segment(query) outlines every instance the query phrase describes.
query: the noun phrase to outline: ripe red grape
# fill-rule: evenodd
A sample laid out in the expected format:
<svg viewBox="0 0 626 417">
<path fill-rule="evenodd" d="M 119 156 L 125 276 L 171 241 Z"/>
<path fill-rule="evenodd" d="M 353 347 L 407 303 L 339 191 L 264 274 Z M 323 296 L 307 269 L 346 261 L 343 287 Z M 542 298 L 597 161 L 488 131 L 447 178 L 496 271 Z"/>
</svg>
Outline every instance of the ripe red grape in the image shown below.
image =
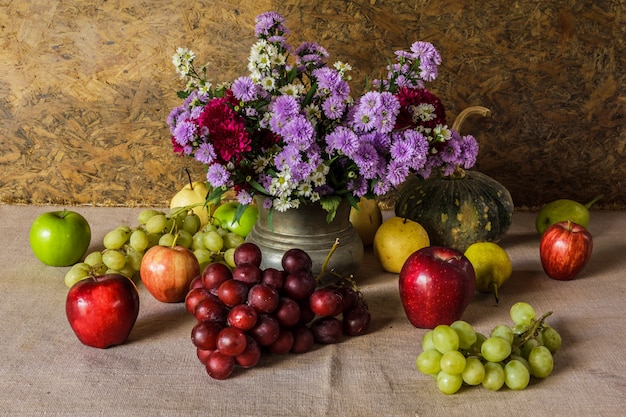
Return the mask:
<svg viewBox="0 0 626 417">
<path fill-rule="evenodd" d="M 338 319 L 334 317 L 327 317 L 329 316 L 316 319 L 311 325 L 311 329 L 315 338 L 316 342 L 324 344 L 331 344 L 339 342 L 343 334 L 343 329 L 342 322 Z"/>
<path fill-rule="evenodd" d="M 247 331 L 251 329 L 256 325 L 258 314 L 254 308 L 246 304 L 241 304 L 232 308 L 229 312 L 227 317 L 227 321 L 230 326 L 238 328 L 243 331 Z"/>
<path fill-rule="evenodd" d="M 275 289 L 264 284 L 255 284 L 249 291 L 247 300 L 248 304 L 254 308 L 258 313 L 272 313 L 277 307 L 279 303 L 279 294 Z"/>
<path fill-rule="evenodd" d="M 294 248 L 288 250 L 284 253 L 282 258 L 281 263 L 283 270 L 290 274 L 295 272 L 300 271 L 310 272 L 312 267 L 312 261 L 309 255 L 305 251 L 301 249 Z"/>
<path fill-rule="evenodd" d="M 227 316 L 227 308 L 217 297 L 212 295 L 212 296 L 201 300 L 198 302 L 194 311 L 194 315 L 197 320 L 201 322 L 213 321 L 224 324 Z"/>
<path fill-rule="evenodd" d="M 227 306 L 232 307 L 236 306 L 245 302 L 248 296 L 249 289 L 246 283 L 234 279 L 230 279 L 221 283 L 218 290 L 218 296 L 219 300 Z"/>
<path fill-rule="evenodd" d="M 311 329 L 305 325 L 301 325 L 294 328 L 292 332 L 294 337 L 292 348 L 292 352 L 297 353 L 305 353 L 311 350 L 314 344 L 315 340 L 314 335 Z"/>
<path fill-rule="evenodd" d="M 309 297 L 315 289 L 317 285 L 314 275 L 309 271 L 296 271 L 286 276 L 283 288 L 284 292 L 290 297 L 296 300 L 301 300 Z"/>
<path fill-rule="evenodd" d="M 253 264 L 249 263 L 243 263 L 238 265 L 233 269 L 232 274 L 233 279 L 241 281 L 246 283 L 250 287 L 256 284 L 261 282 L 262 270 L 257 266 Z"/>
<path fill-rule="evenodd" d="M 189 290 L 191 290 L 195 288 L 204 287 L 204 284 L 202 279 L 202 275 L 199 275 L 192 279 L 192 280 L 189 287 Z"/>
<path fill-rule="evenodd" d="M 247 338 L 247 342 L 246 347 L 243 352 L 235 357 L 235 360 L 238 365 L 244 368 L 250 368 L 256 365 L 259 361 L 261 357 L 261 351 L 260 347 L 256 341 L 250 336 L 246 336 Z"/>
<path fill-rule="evenodd" d="M 279 334 L 278 338 L 268 347 L 271 352 L 275 354 L 285 354 L 289 352 L 292 348 L 294 340 L 294 337 L 290 329 L 285 328 L 281 328 Z"/>
<path fill-rule="evenodd" d="M 359 300 L 359 295 L 354 289 L 344 285 L 337 287 L 336 292 L 342 295 L 344 301 L 343 312 L 354 308 Z"/>
<path fill-rule="evenodd" d="M 243 331 L 234 327 L 224 327 L 219 333 L 216 340 L 218 351 L 230 356 L 236 356 L 240 354 L 245 350 L 246 344 L 246 336 Z"/>
<path fill-rule="evenodd" d="M 316 315 L 323 316 L 335 316 L 341 313 L 344 305 L 342 296 L 331 289 L 327 288 L 321 288 L 314 291 L 309 298 L 309 301 L 311 309 Z"/>
<path fill-rule="evenodd" d="M 259 247 L 255 244 L 251 242 L 245 242 L 236 247 L 233 257 L 236 266 L 245 263 L 249 263 L 254 265 L 260 267 L 262 259 L 262 253 Z"/>
<path fill-rule="evenodd" d="M 260 346 L 268 346 L 274 342 L 278 338 L 280 330 L 280 326 L 277 320 L 271 316 L 266 314 L 262 314 L 258 316 L 257 324 L 248 332 Z"/>
<path fill-rule="evenodd" d="M 187 294 L 185 298 L 185 307 L 188 313 L 193 315 L 195 311 L 196 306 L 199 301 L 210 296 L 214 296 L 209 290 L 203 287 L 199 287 L 190 290 Z"/>
<path fill-rule="evenodd" d="M 371 319 L 371 315 L 367 307 L 360 305 L 345 312 L 343 316 L 343 327 L 344 333 L 350 336 L 358 336 L 366 333 L 369 329 Z"/>
<path fill-rule="evenodd" d="M 205 288 L 216 294 L 218 288 L 221 283 L 227 280 L 232 278 L 232 273 L 228 266 L 222 263 L 218 262 L 213 262 L 206 266 L 202 273 L 202 280 Z"/>
<path fill-rule="evenodd" d="M 282 327 L 291 327 L 297 324 L 300 320 L 301 316 L 300 307 L 298 303 L 294 300 L 288 297 L 280 297 L 278 306 L 273 314 L 274 316 Z"/>
<path fill-rule="evenodd" d="M 226 379 L 233 373 L 236 364 L 233 356 L 226 355 L 218 350 L 214 350 L 209 356 L 206 362 L 206 369 L 209 376 L 215 379 L 222 380 Z"/>
<path fill-rule="evenodd" d="M 301 300 L 298 301 L 298 302 L 300 309 L 301 316 L 300 319 L 300 323 L 302 324 L 306 324 L 311 322 L 315 317 L 315 313 L 311 310 L 310 303 L 308 298 L 305 299 Z"/>
<path fill-rule="evenodd" d="M 197 322 L 195 326 L 192 329 L 191 336 L 192 342 L 197 348 L 205 350 L 214 350 L 217 346 L 217 339 L 218 335 L 223 328 L 223 326 L 216 322 Z"/>
<path fill-rule="evenodd" d="M 201 363 L 205 365 L 208 359 L 208 358 L 213 351 L 214 350 L 206 350 L 198 348 L 197 349 L 197 356 Z"/>
<path fill-rule="evenodd" d="M 284 283 L 285 275 L 284 271 L 281 271 L 275 268 L 270 267 L 263 270 L 261 282 L 278 290 L 282 289 Z"/>
</svg>

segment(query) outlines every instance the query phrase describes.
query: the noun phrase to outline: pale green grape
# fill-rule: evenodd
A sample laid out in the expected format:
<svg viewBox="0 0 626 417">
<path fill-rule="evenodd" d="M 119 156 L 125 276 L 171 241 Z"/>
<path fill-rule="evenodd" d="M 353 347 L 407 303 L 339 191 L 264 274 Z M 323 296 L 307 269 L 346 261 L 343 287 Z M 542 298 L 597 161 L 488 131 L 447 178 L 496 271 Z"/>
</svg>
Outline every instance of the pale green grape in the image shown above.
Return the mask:
<svg viewBox="0 0 626 417">
<path fill-rule="evenodd" d="M 171 217 L 172 221 L 173 221 L 172 225 L 175 226 L 177 230 L 179 230 L 183 229 L 184 219 L 186 215 L 186 213 L 179 213 L 178 215 Z M 180 210 L 175 208 L 170 212 L 170 216 L 171 215 L 173 211 Z"/>
<path fill-rule="evenodd" d="M 161 233 L 148 233 L 147 236 L 149 242 L 148 247 L 149 248 L 158 245 L 159 240 L 161 236 Z"/>
<path fill-rule="evenodd" d="M 465 368 L 466 364 L 466 358 L 461 352 L 457 351 L 451 350 L 442 355 L 440 362 L 440 366 L 442 371 L 448 374 L 453 375 L 460 375 Z"/>
<path fill-rule="evenodd" d="M 204 244 L 207 249 L 212 252 L 220 252 L 224 246 L 223 237 L 216 231 L 209 231 L 204 234 L 203 241 Z"/>
<path fill-rule="evenodd" d="M 177 245 L 182 246 L 188 249 L 190 249 L 193 241 L 193 237 L 189 232 L 185 230 L 179 229 L 178 234 L 178 236 L 176 242 Z"/>
<path fill-rule="evenodd" d="M 85 257 L 84 262 L 85 263 L 92 267 L 96 266 L 97 265 L 102 264 L 102 253 L 99 251 L 95 251 L 90 253 Z"/>
<path fill-rule="evenodd" d="M 134 270 L 130 265 L 126 264 L 117 272 L 120 274 L 132 280 L 133 277 L 138 270 Z"/>
<path fill-rule="evenodd" d="M 218 228 L 219 227 L 214 224 L 210 222 L 206 224 L 202 229 L 203 232 L 216 231 L 217 231 Z"/>
<path fill-rule="evenodd" d="M 145 228 L 148 233 L 161 234 L 166 228 L 168 224 L 168 220 L 164 214 L 156 214 L 148 219 L 145 225 Z"/>
<path fill-rule="evenodd" d="M 193 252 L 197 259 L 201 267 L 202 270 L 204 266 L 205 266 L 212 261 L 213 257 L 212 258 L 212 253 L 206 249 L 202 248 L 201 248 L 193 251 Z"/>
<path fill-rule="evenodd" d="M 544 378 L 550 375 L 553 369 L 553 357 L 550 351 L 547 347 L 543 346 L 536 346 L 531 351 L 528 358 L 528 362 L 530 366 L 530 372 L 532 376 L 539 378 Z"/>
<path fill-rule="evenodd" d="M 203 241 L 205 232 L 199 231 L 193 235 L 191 248 L 194 250 L 202 249 L 206 249 L 206 248 Z"/>
<path fill-rule="evenodd" d="M 533 307 L 529 304 L 525 302 L 517 302 L 511 307 L 510 312 L 510 316 L 515 324 L 529 325 L 532 321 L 536 319 L 536 313 Z"/>
<path fill-rule="evenodd" d="M 135 271 L 139 271 L 140 269 L 144 253 L 139 251 L 137 251 L 131 248 L 129 248 L 126 252 L 126 265 L 127 265 Z"/>
<path fill-rule="evenodd" d="M 544 345 L 543 334 L 542 332 L 537 332 L 534 337 L 537 341 L 539 345 Z"/>
<path fill-rule="evenodd" d="M 527 360 L 521 356 L 512 354 L 510 357 L 511 360 L 517 360 L 526 366 L 529 371 L 530 371 L 530 366 Z"/>
<path fill-rule="evenodd" d="M 499 390 L 504 384 L 505 380 L 504 370 L 501 364 L 496 362 L 488 362 L 484 364 L 485 373 L 484 378 L 482 382 L 482 386 L 487 389 L 494 391 Z"/>
<path fill-rule="evenodd" d="M 524 358 L 528 359 L 529 355 L 533 348 L 540 345 L 538 341 L 534 339 L 531 339 L 527 341 L 521 346 L 520 352 L 520 356 Z"/>
<path fill-rule="evenodd" d="M 222 227 L 218 227 L 215 231 L 223 237 L 229 233 L 231 232 L 227 229 Z"/>
<path fill-rule="evenodd" d="M 510 344 L 514 343 L 513 342 L 514 335 L 512 330 L 509 326 L 501 324 L 496 326 L 491 330 L 490 337 L 497 336 L 509 341 Z"/>
<path fill-rule="evenodd" d="M 523 324 L 514 324 L 511 328 L 512 331 L 515 336 L 518 336 L 524 333 L 528 328 L 528 326 Z"/>
<path fill-rule="evenodd" d="M 497 336 L 486 338 L 481 347 L 481 353 L 484 359 L 491 362 L 498 362 L 502 361 L 508 357 L 511 353 L 512 347 L 509 341 Z"/>
<path fill-rule="evenodd" d="M 432 340 L 433 330 L 429 330 L 423 335 L 421 343 L 422 349 L 424 351 L 434 349 L 436 349 Z"/>
<path fill-rule="evenodd" d="M 466 365 L 461 375 L 464 382 L 469 385 L 476 385 L 481 384 L 484 378 L 485 374 L 485 369 L 483 364 L 478 358 L 474 357 L 468 357 L 466 360 Z"/>
<path fill-rule="evenodd" d="M 509 389 L 516 390 L 521 390 L 527 387 L 530 381 L 530 373 L 528 369 L 523 363 L 518 360 L 511 360 L 505 365 L 504 370 L 504 380 L 506 385 Z"/>
<path fill-rule="evenodd" d="M 432 340 L 436 349 L 440 351 L 443 354 L 449 351 L 454 351 L 458 350 L 459 346 L 459 337 L 456 331 L 451 327 L 447 325 L 438 325 L 433 329 Z"/>
<path fill-rule="evenodd" d="M 235 265 L 234 257 L 235 249 L 237 248 L 228 248 L 224 253 L 223 258 L 224 256 L 224 261 L 226 262 L 229 267 L 233 268 L 237 265 Z"/>
<path fill-rule="evenodd" d="M 127 241 L 129 236 L 127 231 L 121 228 L 117 228 L 110 231 L 104 236 L 103 240 L 103 244 L 106 249 L 110 249 L 114 250 L 121 249 Z"/>
<path fill-rule="evenodd" d="M 182 229 L 188 232 L 193 235 L 199 231 L 201 225 L 201 221 L 198 215 L 192 212 L 188 214 L 184 217 L 183 225 Z"/>
<path fill-rule="evenodd" d="M 440 391 L 445 394 L 450 395 L 455 393 L 461 388 L 463 381 L 462 377 L 459 375 L 451 375 L 442 371 L 437 374 L 437 385 Z"/>
<path fill-rule="evenodd" d="M 225 249 L 231 248 L 235 248 L 237 247 L 244 242 L 244 238 L 240 235 L 236 233 L 232 232 L 230 232 L 223 236 L 224 244 Z"/>
<path fill-rule="evenodd" d="M 471 350 L 475 352 L 480 352 L 482 347 L 482 345 L 487 338 L 484 334 L 477 332 L 476 335 L 476 342 L 472 343 Z"/>
<path fill-rule="evenodd" d="M 138 221 L 140 225 L 145 225 L 150 218 L 158 214 L 163 214 L 163 212 L 157 210 L 151 209 L 145 209 L 140 212 L 138 216 Z"/>
<path fill-rule="evenodd" d="M 103 262 L 109 269 L 120 270 L 126 264 L 125 254 L 118 250 L 105 250 L 102 255 Z"/>
<path fill-rule="evenodd" d="M 462 320 L 454 321 L 450 326 L 457 332 L 459 339 L 459 348 L 464 349 L 469 349 L 473 343 L 475 343 L 477 339 L 476 333 L 472 325 L 467 322 Z"/>
<path fill-rule="evenodd" d="M 551 353 L 555 353 L 562 345 L 562 339 L 559 333 L 552 327 L 546 326 L 542 333 L 543 341 L 543 345 L 549 349 Z"/>
<path fill-rule="evenodd" d="M 64 278 L 64 282 L 67 287 L 70 288 L 75 284 L 80 281 L 90 276 L 91 267 L 88 263 L 81 262 L 73 265 L 66 273 Z"/>
<path fill-rule="evenodd" d="M 146 250 L 149 246 L 150 242 L 148 237 L 145 231 L 140 229 L 135 229 L 131 234 L 129 238 L 129 244 L 135 251 L 142 252 Z"/>
<path fill-rule="evenodd" d="M 161 246 L 166 246 L 171 247 L 174 243 L 176 238 L 173 234 L 169 233 L 164 233 L 160 238 L 158 244 Z"/>
<path fill-rule="evenodd" d="M 424 374 L 429 375 L 434 375 L 438 374 L 441 370 L 440 362 L 443 355 L 437 350 L 433 348 L 431 349 L 425 350 L 419 354 L 416 360 L 416 366 L 419 371 Z"/>
</svg>

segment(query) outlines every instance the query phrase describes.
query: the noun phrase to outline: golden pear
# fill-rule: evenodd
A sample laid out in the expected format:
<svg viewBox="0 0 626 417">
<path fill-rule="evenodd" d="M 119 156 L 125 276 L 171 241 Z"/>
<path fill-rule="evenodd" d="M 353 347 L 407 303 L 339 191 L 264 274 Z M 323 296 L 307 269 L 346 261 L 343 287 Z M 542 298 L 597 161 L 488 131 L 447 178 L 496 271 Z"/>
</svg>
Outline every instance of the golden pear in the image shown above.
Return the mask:
<svg viewBox="0 0 626 417">
<path fill-rule="evenodd" d="M 208 189 L 205 182 L 195 181 L 186 184 L 184 187 L 173 196 L 170 202 L 170 209 L 184 207 L 197 204 L 205 203 L 208 192 Z M 205 205 L 198 205 L 191 210 L 200 218 L 201 224 L 203 226 L 207 224 L 209 219 L 209 211 Z M 212 207 L 211 213 L 213 211 L 214 207 Z"/>
<path fill-rule="evenodd" d="M 430 246 L 430 239 L 425 229 L 418 223 L 410 219 L 394 216 L 384 221 L 378 229 L 374 237 L 373 246 L 374 253 L 377 259 L 385 271 L 395 273 L 399 273 L 409 256 L 416 251 L 425 247 Z"/>
<path fill-rule="evenodd" d="M 352 206 L 349 219 L 351 223 L 356 230 L 362 241 L 365 246 L 372 245 L 374 240 L 374 236 L 379 227 L 382 223 L 382 213 L 376 200 L 364 198 L 362 197 L 357 204 L 358 209 Z"/>
</svg>

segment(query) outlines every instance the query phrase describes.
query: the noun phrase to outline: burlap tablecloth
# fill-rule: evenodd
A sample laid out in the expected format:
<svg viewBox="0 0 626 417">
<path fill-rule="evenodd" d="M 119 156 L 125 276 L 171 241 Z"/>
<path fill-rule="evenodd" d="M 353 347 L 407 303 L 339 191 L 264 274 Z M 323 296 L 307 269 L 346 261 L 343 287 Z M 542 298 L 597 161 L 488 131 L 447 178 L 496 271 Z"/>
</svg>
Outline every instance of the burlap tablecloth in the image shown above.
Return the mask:
<svg viewBox="0 0 626 417">
<path fill-rule="evenodd" d="M 228 381 L 213 381 L 198 361 L 189 335 L 195 319 L 186 314 L 183 304 L 164 304 L 154 300 L 140 285 L 141 313 L 127 343 L 104 351 L 80 345 L 67 323 L 64 310 L 67 289 L 62 281 L 67 268 L 46 267 L 34 258 L 29 247 L 28 230 L 33 219 L 41 212 L 55 209 L 51 207 L 0 206 L 0 323 L 0 416 L 437 416 L 592 416 L 624 415 L 626 384 L 625 328 L 626 302 L 626 212 L 593 212 L 591 225 L 595 246 L 591 261 L 577 281 L 564 282 L 552 281 L 542 271 L 538 255 L 539 237 L 534 230 L 532 213 L 516 212 L 511 230 L 501 242 L 512 258 L 515 272 L 501 290 L 500 306 L 495 306 L 492 296 L 477 293 L 463 318 L 485 333 L 498 323 L 509 323 L 508 310 L 515 301 L 529 301 L 539 312 L 554 311 L 549 321 L 563 336 L 563 349 L 556 354 L 554 374 L 522 391 L 489 391 L 481 387 L 465 388 L 451 397 L 440 394 L 433 380 L 418 373 L 414 365 L 424 330 L 413 328 L 405 318 L 398 296 L 397 276 L 383 272 L 369 250 L 358 278 L 374 318 L 369 335 L 346 339 L 340 344 L 316 347 L 314 351 L 302 355 L 264 356 L 258 367 L 237 371 Z M 100 247 L 105 232 L 120 224 L 135 225 L 139 209 L 74 207 L 89 220 L 93 231 L 92 248 Z"/>
</svg>

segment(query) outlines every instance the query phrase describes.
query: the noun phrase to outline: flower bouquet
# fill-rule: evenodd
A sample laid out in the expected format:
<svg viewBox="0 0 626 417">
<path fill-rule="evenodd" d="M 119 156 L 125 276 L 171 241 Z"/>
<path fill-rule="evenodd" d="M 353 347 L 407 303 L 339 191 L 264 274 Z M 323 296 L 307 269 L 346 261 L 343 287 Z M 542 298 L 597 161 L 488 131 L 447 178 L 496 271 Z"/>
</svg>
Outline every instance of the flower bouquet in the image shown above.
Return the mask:
<svg viewBox="0 0 626 417">
<path fill-rule="evenodd" d="M 194 52 L 180 47 L 172 58 L 177 72 L 187 85 L 178 95 L 185 101 L 172 110 L 167 120 L 174 152 L 191 157 L 207 167 L 206 178 L 211 190 L 206 200 L 218 203 L 224 192 L 233 189 L 239 204 L 239 215 L 256 195 L 265 196 L 266 209 L 283 211 L 318 201 L 329 214 L 327 218 L 331 222 L 341 200 L 345 198 L 354 206 L 361 197 L 371 198 L 385 194 L 402 183 L 412 173 L 426 179 L 434 169 L 450 174 L 458 165 L 468 169 L 474 165 L 479 149 L 473 136 L 462 136 L 446 124 L 445 109 L 440 100 L 425 88 L 425 83 L 435 80 L 441 57 L 433 45 L 427 42 L 415 42 L 408 51 L 395 51 L 395 62 L 388 62 L 386 76 L 369 82 L 365 93 L 355 98 L 350 95 L 350 64 L 338 62 L 331 66 L 327 62 L 330 54 L 316 42 L 304 42 L 294 49 L 286 42 L 289 32 L 281 15 L 272 11 L 257 16 L 255 31 L 257 38 L 251 49 L 248 64 L 249 74 L 219 85 L 213 85 L 207 78 L 207 65 L 196 69 Z"/>
</svg>

